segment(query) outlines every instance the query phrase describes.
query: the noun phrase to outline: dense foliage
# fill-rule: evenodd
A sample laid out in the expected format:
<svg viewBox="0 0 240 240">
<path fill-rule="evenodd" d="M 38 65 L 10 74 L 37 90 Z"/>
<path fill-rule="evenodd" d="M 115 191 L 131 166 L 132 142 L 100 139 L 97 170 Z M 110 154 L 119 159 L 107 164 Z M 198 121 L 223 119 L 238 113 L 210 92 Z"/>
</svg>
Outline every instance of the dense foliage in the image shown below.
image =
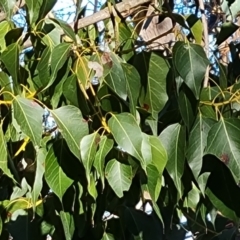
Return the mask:
<svg viewBox="0 0 240 240">
<path fill-rule="evenodd" d="M 155 15 L 171 18 L 174 23 L 173 32 L 176 24 L 188 30 L 187 35 L 178 30 L 173 45 L 166 46 L 167 50 L 139 50 L 135 45 L 139 34 L 136 22 L 130 23 L 117 12 L 104 22 L 108 30 L 104 37 L 108 47 L 101 49 L 95 40 L 99 34 L 96 26 L 91 25 L 78 29 L 71 27 L 61 20 L 46 17 L 57 0 L 25 0 L 27 29 L 17 28 L 11 19 L 14 12 L 16 1 L 0 0 L 0 7 L 7 17 L 0 22 L 0 158 L 1 175 L 0 180 L 0 230 L 2 239 L 8 239 L 8 232 L 21 225 L 20 220 L 28 227 L 28 239 L 45 239 L 48 234 L 54 239 L 151 239 L 183 239 L 186 230 L 177 231 L 180 216 L 184 215 L 189 220 L 185 228 L 201 239 L 234 239 L 238 235 L 240 191 L 238 186 L 240 179 L 240 85 L 238 81 L 239 69 L 239 44 L 230 44 L 232 63 L 217 61 L 219 76 L 209 76 L 207 87 L 203 88 L 203 81 L 210 64 L 202 45 L 203 27 L 201 20 L 195 14 L 185 17 L 171 12 L 171 6 L 161 5 L 155 9 Z M 221 18 L 222 26 L 216 34 L 218 46 L 238 29 L 237 25 L 230 21 L 228 17 L 240 8 L 238 1 L 224 1 L 226 18 Z M 24 63 L 19 60 L 20 54 L 27 46 L 33 46 L 24 56 Z M 149 216 L 143 211 L 147 203 L 155 210 Z M 102 219 L 105 211 L 113 214 L 111 219 Z M 77 8 L 77 16 L 82 16 L 83 9 Z M 106 4 L 114 10 L 115 5 Z"/>
</svg>

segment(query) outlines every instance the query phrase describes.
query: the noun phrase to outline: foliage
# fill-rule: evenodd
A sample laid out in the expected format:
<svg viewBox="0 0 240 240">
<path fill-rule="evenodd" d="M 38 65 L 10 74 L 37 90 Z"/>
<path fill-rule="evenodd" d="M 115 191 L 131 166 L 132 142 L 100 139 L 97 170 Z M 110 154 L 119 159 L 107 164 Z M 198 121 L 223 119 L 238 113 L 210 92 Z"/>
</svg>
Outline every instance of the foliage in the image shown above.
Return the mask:
<svg viewBox="0 0 240 240">
<path fill-rule="evenodd" d="M 238 186 L 240 179 L 240 121 L 239 117 L 240 101 L 239 66 L 234 63 L 224 64 L 219 62 L 220 76 L 210 76 L 208 87 L 203 89 L 203 80 L 210 63 L 201 44 L 202 24 L 199 20 L 191 24 L 189 19 L 177 14 L 172 14 L 171 10 L 164 5 L 156 13 L 162 16 L 167 16 L 184 27 L 189 27 L 190 35 L 177 36 L 177 41 L 168 53 L 158 50 L 138 51 L 134 45 L 138 35 L 137 28 L 122 18 L 114 15 L 104 22 L 110 32 L 106 39 L 110 48 L 102 51 L 96 43 L 94 36 L 99 36 L 95 27 L 89 26 L 75 30 L 62 21 L 45 17 L 57 1 L 51 0 L 26 1 L 26 17 L 28 28 L 26 34 L 12 23 L 11 17 L 14 12 L 14 1 L 1 1 L 0 6 L 8 16 L 0 24 L 1 33 L 0 46 L 0 88 L 0 160 L 1 176 L 0 205 L 1 216 L 0 221 L 1 239 L 8 239 L 7 232 L 11 230 L 11 222 L 28 216 L 30 226 L 36 226 L 36 231 L 32 232 L 32 239 L 44 239 L 49 234 L 55 239 L 161 239 L 165 236 L 169 239 L 179 239 L 172 229 L 177 228 L 181 215 L 187 216 L 188 222 L 186 228 L 201 239 L 229 239 L 236 236 L 239 225 L 240 212 L 239 208 L 240 190 Z M 217 38 L 218 46 L 236 31 L 236 24 L 224 22 Z M 19 63 L 19 57 L 29 40 L 33 48 L 25 53 L 24 64 Z M 47 114 L 57 123 L 53 128 L 47 129 L 43 125 Z M 149 216 L 137 206 L 142 202 L 144 210 L 149 203 L 155 211 Z M 238 45 L 232 45 L 232 53 L 235 61 L 239 64 Z M 104 220 L 103 216 L 105 211 L 111 212 L 113 218 Z M 224 7 L 228 3 L 227 15 L 231 6 L 230 1 L 224 1 Z M 228 222 L 232 223 L 230 230 L 226 227 Z M 94 79 L 98 81 L 97 85 L 92 84 Z M 211 215 L 211 221 L 207 220 L 207 215 Z"/>
</svg>

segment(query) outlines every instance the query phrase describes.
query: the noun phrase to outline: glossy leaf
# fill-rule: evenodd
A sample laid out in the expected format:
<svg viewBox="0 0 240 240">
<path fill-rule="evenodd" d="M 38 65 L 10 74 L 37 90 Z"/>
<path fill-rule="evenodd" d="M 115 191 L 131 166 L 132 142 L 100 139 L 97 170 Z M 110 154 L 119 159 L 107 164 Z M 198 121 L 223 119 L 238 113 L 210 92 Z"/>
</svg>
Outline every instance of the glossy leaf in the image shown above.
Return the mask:
<svg viewBox="0 0 240 240">
<path fill-rule="evenodd" d="M 80 151 L 79 144 L 81 140 L 84 136 L 88 134 L 88 126 L 87 122 L 83 119 L 82 115 L 79 109 L 73 106 L 69 105 L 68 106 L 64 106 L 57 109 L 51 111 L 52 114 L 58 126 L 70 149 L 75 156 L 80 159 Z M 78 130 L 76 132 L 76 126 L 78 126 Z"/>
<path fill-rule="evenodd" d="M 209 62 L 203 49 L 201 46 L 195 44 L 180 42 L 178 42 L 174 45 L 173 50 L 173 62 L 176 69 L 179 74 L 187 85 L 192 91 L 197 99 L 199 99 L 199 95 L 202 82 L 206 72 Z"/>
<path fill-rule="evenodd" d="M 141 93 L 140 102 L 141 106 L 147 110 L 148 112 L 152 113 L 155 118 L 158 112 L 162 110 L 168 99 L 166 88 L 166 78 L 169 70 L 169 66 L 165 59 L 155 53 L 149 53 L 143 52 L 145 53 L 138 54 L 134 60 L 134 65 L 137 69 L 141 77 L 142 82 L 144 83 Z"/>
<path fill-rule="evenodd" d="M 124 72 L 121 65 L 121 61 L 119 57 L 113 53 L 104 53 L 103 57 L 102 55 L 102 60 L 104 59 L 103 63 L 104 63 L 109 66 L 110 70 L 109 74 L 105 77 L 105 80 L 108 85 L 118 96 L 124 100 L 126 100 L 127 96 L 127 92 L 126 81 L 124 74 Z"/>
<path fill-rule="evenodd" d="M 106 136 L 102 136 L 99 143 L 99 148 L 96 154 L 94 161 L 94 167 L 95 167 L 97 171 L 100 176 L 101 182 L 102 182 L 103 190 L 105 185 L 104 180 L 104 168 L 105 158 L 109 152 L 112 148 L 114 143 L 112 139 L 108 139 Z"/>
<path fill-rule="evenodd" d="M 226 22 L 221 25 L 221 29 L 219 34 L 218 35 L 216 44 L 220 45 L 223 42 L 228 38 L 233 35 L 234 31 L 235 33 L 239 27 L 235 24 L 231 22 Z"/>
<path fill-rule="evenodd" d="M 239 159 L 240 149 L 240 141 L 239 137 L 240 131 L 240 119 L 228 119 L 220 118 L 219 122 L 214 124 L 212 128 L 210 129 L 207 140 L 207 146 L 206 153 L 210 153 L 213 154 L 226 164 L 238 180 L 240 177 L 240 163 Z"/>
<path fill-rule="evenodd" d="M 10 177 L 10 178 L 14 178 L 13 177 L 8 167 L 8 159 L 7 146 L 5 141 L 4 136 L 2 129 L 2 122 L 0 125 L 0 168 L 2 169 L 3 173 Z"/>
<path fill-rule="evenodd" d="M 97 149 L 98 145 L 100 141 L 100 135 L 96 132 L 89 135 L 84 136 L 81 140 L 80 143 L 80 151 L 81 159 L 85 168 L 87 177 L 89 181 L 89 175 L 91 168 L 93 164 Z"/>
<path fill-rule="evenodd" d="M 202 167 L 202 159 L 204 152 L 205 149 L 207 145 L 207 139 L 208 133 L 210 129 L 215 122 L 214 120 L 207 118 L 203 117 L 200 113 L 195 121 L 194 125 L 190 133 L 187 150 L 187 157 L 188 163 L 191 169 L 196 180 L 198 180 L 197 179 Z"/>
<path fill-rule="evenodd" d="M 39 14 L 39 19 L 41 19 L 45 17 L 52 9 L 56 3 L 58 1 L 56 0 L 42 0 L 42 2 Z"/>
<path fill-rule="evenodd" d="M 141 152 L 142 138 L 142 132 L 135 119 L 134 116 L 128 113 L 123 113 L 116 115 L 112 115 L 108 122 L 108 125 L 112 134 L 113 134 L 114 138 L 119 146 L 125 151 L 140 161 L 143 168 L 144 170 L 145 168 L 145 163 L 143 160 Z"/>
<path fill-rule="evenodd" d="M 72 185 L 73 181 L 73 180 L 68 177 L 63 171 L 61 165 L 61 159 L 57 159 L 55 152 L 53 147 L 51 147 L 48 152 L 45 161 L 45 178 L 47 183 L 52 190 L 58 197 L 61 201 L 64 194 L 68 188 Z M 61 149 L 58 150 L 61 151 Z"/>
<path fill-rule="evenodd" d="M 131 111 L 132 115 L 136 117 L 136 108 L 138 99 L 140 92 L 140 88 L 141 84 L 140 80 L 140 76 L 136 69 L 131 65 L 126 63 L 122 63 L 122 66 L 126 80 L 127 92 L 128 97 L 129 101 L 130 113 Z"/>
<path fill-rule="evenodd" d="M 132 180 L 132 171 L 131 166 L 126 165 L 121 163 L 115 159 L 112 159 L 107 163 L 105 171 L 106 178 L 108 181 L 108 182 L 112 189 L 119 198 L 123 197 L 123 192 L 129 190 Z"/>
<path fill-rule="evenodd" d="M 175 124 L 168 126 L 159 136 L 161 141 L 167 152 L 168 156 L 168 161 L 166 167 L 169 174 L 173 180 L 176 187 L 179 193 L 180 197 L 182 196 L 183 192 L 181 181 L 181 178 L 183 174 L 184 169 L 185 155 L 185 137 L 186 131 L 184 127 L 179 124 Z"/>
<path fill-rule="evenodd" d="M 31 139 L 34 144 L 40 146 L 40 142 L 42 137 L 42 118 L 44 111 L 42 107 L 37 103 L 32 100 L 18 96 L 14 98 L 13 105 L 13 109 L 14 117 L 21 128 L 22 131 Z"/>
</svg>

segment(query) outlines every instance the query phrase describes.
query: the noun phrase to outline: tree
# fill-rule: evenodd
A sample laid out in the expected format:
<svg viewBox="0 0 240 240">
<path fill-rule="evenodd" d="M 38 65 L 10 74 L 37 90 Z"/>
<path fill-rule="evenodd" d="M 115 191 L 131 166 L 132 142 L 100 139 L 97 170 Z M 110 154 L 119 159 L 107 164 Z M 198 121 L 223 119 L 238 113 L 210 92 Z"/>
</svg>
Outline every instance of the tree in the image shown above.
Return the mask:
<svg viewBox="0 0 240 240">
<path fill-rule="evenodd" d="M 11 219 L 23 219 L 34 229 L 28 232 L 30 239 L 45 239 L 48 234 L 54 239 L 181 239 L 186 232 L 173 231 L 179 223 L 179 219 L 183 214 L 188 220 L 186 228 L 200 239 L 235 239 L 238 234 L 240 190 L 238 186 L 240 175 L 240 149 L 239 90 L 238 43 L 230 42 L 229 37 L 238 30 L 238 25 L 229 19 L 240 7 L 238 1 L 223 1 L 222 5 L 216 1 L 211 1 L 209 6 L 200 1 L 195 3 L 202 11 L 201 19 L 196 15 L 183 16 L 173 12 L 173 0 L 154 6 L 150 0 L 135 1 L 131 0 L 118 3 L 107 3 L 91 17 L 81 18 L 85 9 L 76 7 L 76 21 L 69 25 L 49 14 L 57 0 L 44 0 L 15 2 L 1 0 L 0 29 L 1 64 L 0 81 L 0 127 L 1 209 L 0 227 L 2 239 L 8 239 L 8 231 L 12 232 Z M 205 6 L 221 8 L 222 12 L 207 11 L 218 18 L 215 23 L 221 23 L 221 29 L 214 33 L 221 53 L 223 42 L 231 50 L 232 62 L 227 62 L 222 59 L 217 60 L 218 75 L 211 75 L 211 65 L 208 59 L 208 35 L 211 31 L 204 13 Z M 16 4 L 26 10 L 27 31 L 15 26 L 11 18 L 16 9 Z M 105 31 L 104 50 L 95 40 L 100 35 L 95 23 L 104 19 Z M 32 49 L 24 54 L 24 64 L 19 64 L 19 55 L 28 46 Z M 150 204 L 154 211 L 148 216 L 143 210 Z M 44 124 L 47 118 L 53 120 L 55 125 L 48 127 Z M 180 28 L 188 29 L 185 35 Z"/>
</svg>

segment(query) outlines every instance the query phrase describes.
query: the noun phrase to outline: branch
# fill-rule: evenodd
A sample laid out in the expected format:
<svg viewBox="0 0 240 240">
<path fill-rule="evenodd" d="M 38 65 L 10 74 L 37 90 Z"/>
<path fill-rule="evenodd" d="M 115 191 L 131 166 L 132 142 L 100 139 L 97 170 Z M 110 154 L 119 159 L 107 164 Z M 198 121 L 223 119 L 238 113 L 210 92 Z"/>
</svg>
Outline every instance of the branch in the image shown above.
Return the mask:
<svg viewBox="0 0 240 240">
<path fill-rule="evenodd" d="M 208 25 L 205 13 L 205 10 L 203 0 L 199 0 L 199 6 L 201 13 L 201 17 L 203 26 L 204 36 L 204 40 L 205 46 L 204 46 L 207 58 L 209 57 L 209 42 L 208 29 Z M 209 73 L 209 66 L 208 66 L 206 71 L 203 85 L 204 88 L 208 87 Z"/>
<path fill-rule="evenodd" d="M 123 2 L 121 2 L 115 5 L 115 7 L 120 14 L 125 18 L 130 15 L 135 11 L 137 7 L 145 4 L 149 4 L 153 2 L 153 0 L 123 0 Z M 78 20 L 77 28 L 80 29 L 96 23 L 100 21 L 105 20 L 111 17 L 108 7 L 105 8 L 95 13 L 90 16 L 88 16 Z M 29 38 L 24 44 L 24 48 L 27 48 L 33 46 Z M 20 4 L 19 3 L 19 7 L 23 6 L 24 1 L 22 0 Z M 7 15 L 4 15 L 5 17 L 0 18 L 0 21 L 5 19 Z M 69 25 L 73 28 L 74 24 L 73 22 Z M 62 31 L 61 35 L 65 34 Z"/>
</svg>

